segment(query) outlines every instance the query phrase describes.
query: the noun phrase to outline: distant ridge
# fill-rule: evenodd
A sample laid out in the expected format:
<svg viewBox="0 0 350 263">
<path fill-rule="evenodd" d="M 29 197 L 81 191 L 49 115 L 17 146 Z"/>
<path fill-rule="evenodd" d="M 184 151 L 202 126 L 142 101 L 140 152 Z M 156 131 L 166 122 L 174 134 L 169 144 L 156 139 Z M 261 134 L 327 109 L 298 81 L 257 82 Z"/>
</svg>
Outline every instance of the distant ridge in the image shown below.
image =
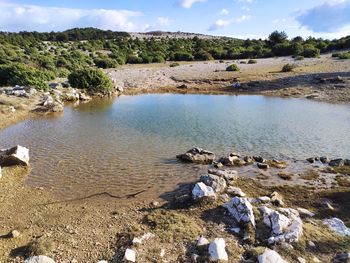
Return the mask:
<svg viewBox="0 0 350 263">
<path fill-rule="evenodd" d="M 221 36 L 217 36 L 194 33 L 192 33 L 177 31 L 179 32 L 159 31 L 150 31 L 148 32 L 129 32 L 130 36 L 133 38 L 147 39 L 152 38 L 172 38 L 191 39 L 195 37 L 199 38 L 200 39 L 235 39 L 231 37 Z"/>
</svg>

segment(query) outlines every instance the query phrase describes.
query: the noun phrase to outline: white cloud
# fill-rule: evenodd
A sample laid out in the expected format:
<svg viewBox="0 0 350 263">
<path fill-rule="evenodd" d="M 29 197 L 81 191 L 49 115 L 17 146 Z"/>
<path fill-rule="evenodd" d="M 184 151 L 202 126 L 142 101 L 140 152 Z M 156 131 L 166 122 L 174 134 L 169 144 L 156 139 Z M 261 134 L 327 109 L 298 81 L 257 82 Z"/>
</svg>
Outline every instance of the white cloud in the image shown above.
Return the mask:
<svg viewBox="0 0 350 263">
<path fill-rule="evenodd" d="M 253 3 L 253 0 L 235 0 L 236 2 L 243 3 L 249 3 L 247 4 Z"/>
<path fill-rule="evenodd" d="M 220 15 L 229 15 L 229 11 L 227 9 L 223 8 L 220 13 Z"/>
<path fill-rule="evenodd" d="M 75 27 L 95 27 L 107 30 L 120 30 L 131 31 L 135 29 L 135 24 L 130 19 L 141 15 L 140 12 L 125 10 L 97 9 L 81 9 L 52 7 L 48 7 L 33 5 L 25 5 L 13 4 L 0 1 L 0 30 L 5 31 L 35 31 L 60 31 Z"/>
<path fill-rule="evenodd" d="M 181 7 L 186 8 L 191 8 L 193 4 L 201 2 L 205 2 L 207 0 L 179 0 L 178 2 Z"/>
<path fill-rule="evenodd" d="M 158 30 L 163 29 L 170 25 L 172 21 L 169 18 L 165 17 L 158 17 L 156 22 L 153 24 L 146 24 L 144 27 L 144 31 L 154 30 Z"/>
<path fill-rule="evenodd" d="M 249 15 L 242 15 L 241 17 L 234 19 L 229 20 L 221 19 L 216 20 L 216 21 L 214 24 L 210 26 L 208 30 L 211 31 L 215 31 L 226 27 L 232 24 L 238 24 L 242 23 L 251 19 L 251 16 Z"/>
</svg>

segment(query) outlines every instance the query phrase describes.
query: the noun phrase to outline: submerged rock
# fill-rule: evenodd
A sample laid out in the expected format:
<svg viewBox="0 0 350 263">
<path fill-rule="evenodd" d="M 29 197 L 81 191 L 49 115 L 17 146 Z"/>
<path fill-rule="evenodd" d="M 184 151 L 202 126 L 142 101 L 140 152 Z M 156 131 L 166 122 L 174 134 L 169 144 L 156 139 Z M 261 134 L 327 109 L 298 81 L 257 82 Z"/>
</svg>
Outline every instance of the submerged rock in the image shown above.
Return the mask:
<svg viewBox="0 0 350 263">
<path fill-rule="evenodd" d="M 236 221 L 237 223 L 242 224 L 252 224 L 255 228 L 255 219 L 253 211 L 253 208 L 251 204 L 248 200 L 247 198 L 235 197 L 228 202 L 229 203 L 224 204 L 224 206 L 230 213 Z"/>
<path fill-rule="evenodd" d="M 227 185 L 225 179 L 216 175 L 210 174 L 208 175 L 204 175 L 200 177 L 200 181 L 213 188 L 214 192 L 219 193 L 224 192 L 227 187 Z"/>
<path fill-rule="evenodd" d="M 28 166 L 29 164 L 29 149 L 26 148 L 18 145 L 17 146 L 7 149 L 0 150 L 0 165 L 3 166 L 8 166 L 17 165 Z"/>
<path fill-rule="evenodd" d="M 216 238 L 215 240 L 210 243 L 208 251 L 210 256 L 213 261 L 228 261 L 228 255 L 225 249 L 226 246 L 225 241 L 223 238 Z"/>
<path fill-rule="evenodd" d="M 259 163 L 258 161 L 257 166 L 259 169 L 268 169 L 269 167 L 270 166 L 266 163 Z"/>
<path fill-rule="evenodd" d="M 52 259 L 46 256 L 41 255 L 39 256 L 34 256 L 29 258 L 24 261 L 24 263 L 54 263 L 56 262 Z"/>
<path fill-rule="evenodd" d="M 184 161 L 196 163 L 205 164 L 210 164 L 214 161 L 215 157 L 215 154 L 212 152 L 199 148 L 195 147 L 183 154 L 177 155 L 176 157 Z"/>
<path fill-rule="evenodd" d="M 345 236 L 350 236 L 350 228 L 346 227 L 344 223 L 341 219 L 337 218 L 332 218 L 330 219 L 326 219 L 322 222 L 326 225 L 329 226 L 330 229 L 334 231 L 340 235 Z"/>
<path fill-rule="evenodd" d="M 332 261 L 334 263 L 346 263 L 350 262 L 350 252 L 346 253 L 342 253 L 335 256 Z"/>
<path fill-rule="evenodd" d="M 205 197 L 214 198 L 215 200 L 216 196 L 216 195 L 212 187 L 206 185 L 202 182 L 200 182 L 196 184 L 192 191 L 193 198 L 195 199 L 199 199 Z"/>
<path fill-rule="evenodd" d="M 324 156 L 322 156 L 321 158 L 320 156 L 320 161 L 325 164 L 330 162 L 329 158 L 328 158 Z"/>
<path fill-rule="evenodd" d="M 240 159 L 240 155 L 236 153 L 232 153 L 225 157 L 223 157 L 218 161 L 221 163 L 226 166 L 242 166 L 246 165 L 246 162 L 242 159 Z"/>
<path fill-rule="evenodd" d="M 345 161 L 342 159 L 334 159 L 329 162 L 329 166 L 335 167 L 339 167 L 344 166 Z"/>
<path fill-rule="evenodd" d="M 258 257 L 258 262 L 261 263 L 287 263 L 287 261 L 283 260 L 283 259 L 276 251 L 268 249 L 266 249 L 264 253 Z"/>
</svg>

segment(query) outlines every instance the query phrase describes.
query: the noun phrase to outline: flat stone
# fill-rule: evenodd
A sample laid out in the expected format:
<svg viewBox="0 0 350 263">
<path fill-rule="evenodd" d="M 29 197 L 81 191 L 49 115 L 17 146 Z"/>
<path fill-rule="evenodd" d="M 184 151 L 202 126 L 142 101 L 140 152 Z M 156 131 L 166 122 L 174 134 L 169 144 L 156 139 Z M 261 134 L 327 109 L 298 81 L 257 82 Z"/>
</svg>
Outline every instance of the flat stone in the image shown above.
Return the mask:
<svg viewBox="0 0 350 263">
<path fill-rule="evenodd" d="M 212 152 L 199 148 L 195 147 L 186 152 L 187 153 L 181 154 L 176 156 L 177 158 L 184 161 L 202 164 L 210 164 L 214 161 L 215 157 L 215 154 Z"/>
<path fill-rule="evenodd" d="M 300 215 L 310 217 L 316 216 L 314 215 L 316 214 L 304 208 L 297 208 L 297 212 L 298 211 Z"/>
<path fill-rule="evenodd" d="M 227 182 L 231 182 L 237 180 L 238 176 L 238 172 L 234 170 L 223 170 L 213 169 L 209 169 L 208 172 L 209 174 L 213 174 L 224 178 Z"/>
<path fill-rule="evenodd" d="M 287 263 L 287 261 L 283 260 L 283 259 L 276 251 L 268 249 L 266 249 L 264 253 L 260 255 L 259 254 L 258 261 L 260 263 Z"/>
<path fill-rule="evenodd" d="M 134 250 L 127 248 L 129 249 L 126 249 L 124 256 L 124 260 L 128 262 L 136 262 L 136 252 Z"/>
<path fill-rule="evenodd" d="M 326 225 L 330 227 L 329 228 L 337 233 L 342 236 L 350 236 L 350 228 L 346 227 L 344 223 L 341 219 L 337 218 L 332 218 L 330 219 L 326 219 L 322 222 Z"/>
<path fill-rule="evenodd" d="M 156 236 L 152 233 L 147 233 L 141 236 L 142 237 L 137 237 L 133 238 L 132 243 L 135 244 L 141 244 L 145 242 L 146 241 L 147 241 L 152 238 Z"/>
<path fill-rule="evenodd" d="M 231 195 L 241 197 L 245 197 L 246 195 L 241 189 L 237 187 L 229 186 L 227 190 L 227 193 Z"/>
<path fill-rule="evenodd" d="M 213 261 L 228 261 L 228 255 L 225 249 L 226 246 L 225 241 L 223 238 L 216 238 L 215 240 L 210 243 L 208 251 L 210 256 Z"/>
<path fill-rule="evenodd" d="M 56 262 L 52 259 L 46 256 L 41 255 L 39 256 L 35 256 L 28 258 L 23 262 L 25 263 L 54 263 Z"/>
</svg>

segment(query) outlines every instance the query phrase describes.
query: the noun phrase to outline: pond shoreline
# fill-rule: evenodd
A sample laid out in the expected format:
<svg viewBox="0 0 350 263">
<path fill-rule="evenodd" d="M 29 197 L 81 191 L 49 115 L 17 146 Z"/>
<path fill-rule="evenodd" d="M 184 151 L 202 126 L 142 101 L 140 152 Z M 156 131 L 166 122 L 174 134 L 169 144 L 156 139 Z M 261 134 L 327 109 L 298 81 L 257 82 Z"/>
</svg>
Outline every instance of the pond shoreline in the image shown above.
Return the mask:
<svg viewBox="0 0 350 263">
<path fill-rule="evenodd" d="M 134 201 L 122 208 L 119 203 L 123 200 L 104 193 L 87 199 L 63 201 L 56 199 L 51 189 L 26 187 L 25 180 L 30 168 L 8 167 L 2 169 L 2 177 L 0 181 L 1 195 L 0 219 L 3 223 L 0 227 L 0 262 L 21 262 L 32 253 L 40 253 L 54 258 L 56 262 L 96 262 L 103 259 L 109 262 L 122 262 L 126 248 L 131 248 L 137 252 L 137 262 L 182 262 L 192 259 L 193 253 L 203 257 L 207 254 L 195 247 L 196 239 L 199 233 L 211 240 L 222 236 L 226 241 L 230 262 L 240 262 L 241 257 L 254 251 L 261 246 L 268 246 L 260 241 L 253 246 L 242 243 L 241 237 L 224 230 L 228 225 L 229 218 L 221 206 L 225 201 L 220 197 L 215 202 L 201 203 L 193 203 L 189 199 L 193 184 L 180 185 L 178 189 L 174 189 L 174 200 L 156 200 L 150 203 L 130 197 Z M 299 243 L 288 246 L 278 245 L 274 247 L 287 261 L 296 262 L 298 256 L 310 261 L 314 256 L 324 262 L 330 262 L 335 255 L 345 251 L 350 251 L 350 241 L 348 237 L 340 237 L 322 226 L 322 219 L 338 216 L 350 227 L 350 215 L 348 175 L 341 175 L 340 185 L 334 185 L 324 190 L 315 185 L 305 186 L 288 185 L 268 186 L 262 184 L 267 173 L 262 169 L 257 176 L 258 180 L 238 178 L 234 186 L 240 188 L 248 197 L 269 196 L 276 191 L 282 195 L 287 207 L 295 208 L 302 207 L 316 213 L 315 218 L 305 219 L 304 226 L 304 234 Z M 125 88 L 123 95 L 133 95 L 147 93 L 224 94 L 253 94 L 283 97 L 309 97 L 309 99 L 335 103 L 349 103 L 349 96 L 342 97 L 343 92 L 349 93 L 350 87 L 336 89 L 331 91 L 335 96 L 331 99 L 327 89 L 321 90 L 313 97 L 315 90 L 309 87 L 291 87 L 287 89 L 269 89 L 270 82 L 260 83 L 257 89 L 232 92 L 232 87 L 207 83 L 207 81 L 196 86 L 191 85 L 184 90 L 175 86 L 152 88 Z M 0 96 L 6 107 L 12 106 L 19 109 L 14 112 L 4 113 L 0 119 L 0 130 L 15 123 L 38 115 L 31 112 L 41 100 L 41 93 L 31 99 L 19 98 L 10 99 Z M 155 238 L 138 245 L 132 243 L 132 238 L 141 236 L 150 232 L 155 233 Z M 311 172 L 305 176 L 311 182 L 319 180 L 318 176 Z M 14 230 L 21 234 L 17 237 L 7 236 Z M 326 76 L 332 79 L 336 78 L 340 73 L 336 72 Z M 262 80 L 252 80 L 248 82 L 241 81 L 244 86 Z M 288 182 L 290 174 L 280 174 Z M 296 76 L 304 73 L 287 73 Z M 30 246 L 34 241 L 37 247 Z M 319 167 L 312 167 L 313 172 Z M 326 82 L 324 88 L 331 84 Z M 277 85 L 284 83 L 276 81 Z M 315 246 L 310 245 L 310 240 Z"/>
</svg>

